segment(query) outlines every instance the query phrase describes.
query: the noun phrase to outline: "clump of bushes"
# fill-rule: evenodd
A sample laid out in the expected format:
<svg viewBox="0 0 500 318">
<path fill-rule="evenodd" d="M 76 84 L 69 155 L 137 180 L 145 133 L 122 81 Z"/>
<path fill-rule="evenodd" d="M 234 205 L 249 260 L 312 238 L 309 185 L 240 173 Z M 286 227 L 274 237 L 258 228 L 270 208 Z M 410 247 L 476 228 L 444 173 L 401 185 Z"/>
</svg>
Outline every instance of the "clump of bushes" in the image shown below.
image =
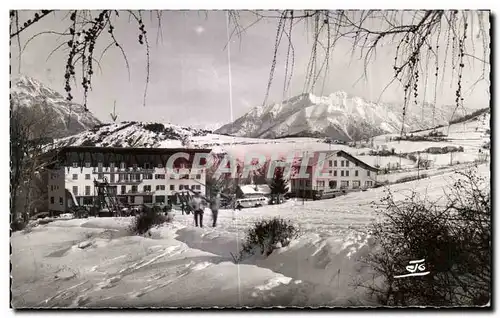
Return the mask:
<svg viewBox="0 0 500 318">
<path fill-rule="evenodd" d="M 446 201 L 434 202 L 414 191 L 404 200 L 395 200 L 393 195 L 389 190 L 379 206 L 382 217 L 380 222 L 373 224 L 372 237 L 376 245 L 370 254 L 359 259 L 371 270 L 378 283 L 374 281 L 357 282 L 357 286 L 364 287 L 379 304 L 386 306 L 487 306 L 491 298 L 491 257 L 492 253 L 491 236 L 491 201 L 489 180 L 477 176 L 475 171 L 471 170 L 466 172 L 459 172 L 460 178 L 446 190 Z M 394 276 L 408 274 L 413 266 L 409 262 L 418 260 L 422 267 L 415 272 L 424 274 L 420 276 L 399 278 Z"/>
<path fill-rule="evenodd" d="M 457 147 L 451 146 L 448 146 L 444 147 L 432 147 L 428 148 L 423 152 L 434 154 L 444 154 L 452 152 L 464 152 L 464 148 L 461 146 Z"/>
<path fill-rule="evenodd" d="M 152 132 L 158 133 L 162 133 L 164 131 L 165 127 L 163 124 L 159 123 L 150 123 L 152 124 L 148 124 L 144 125 L 144 129 L 148 130 Z"/>
<path fill-rule="evenodd" d="M 392 138 L 392 141 L 414 141 L 412 142 L 425 141 L 436 142 L 445 141 L 446 139 L 443 134 L 436 133 L 432 133 L 432 132 L 427 135 L 416 135 L 410 134 L 412 135 L 397 136 Z"/>
<path fill-rule="evenodd" d="M 260 254 L 260 255 L 269 256 L 275 249 L 287 246 L 290 242 L 292 240 L 298 237 L 299 232 L 298 228 L 286 220 L 276 217 L 275 218 L 256 222 L 251 228 L 247 230 L 245 241 L 242 246 L 242 250 L 240 253 L 240 259 L 253 255 Z"/>
<path fill-rule="evenodd" d="M 131 233 L 138 235 L 142 235 L 146 233 L 154 227 L 158 227 L 167 222 L 172 222 L 172 215 L 166 215 L 161 211 L 160 207 L 156 206 L 151 207 L 143 206 L 143 209 L 141 213 L 135 216 L 135 218 L 132 222 L 129 229 Z"/>
</svg>

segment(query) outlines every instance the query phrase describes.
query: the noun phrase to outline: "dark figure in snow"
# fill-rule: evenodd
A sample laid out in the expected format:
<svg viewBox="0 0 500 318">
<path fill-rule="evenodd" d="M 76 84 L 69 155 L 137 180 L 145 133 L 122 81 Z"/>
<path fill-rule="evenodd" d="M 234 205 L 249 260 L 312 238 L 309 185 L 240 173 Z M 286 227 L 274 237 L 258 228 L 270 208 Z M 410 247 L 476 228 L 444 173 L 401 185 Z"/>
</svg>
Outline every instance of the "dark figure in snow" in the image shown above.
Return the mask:
<svg viewBox="0 0 500 318">
<path fill-rule="evenodd" d="M 198 223 L 200 227 L 203 227 L 203 219 L 204 207 L 203 200 L 200 194 L 196 193 L 191 200 L 190 204 L 192 208 L 193 213 L 195 222 L 195 226 L 198 227 Z"/>
<path fill-rule="evenodd" d="M 216 227 L 218 212 L 220 207 L 221 197 L 219 192 L 216 192 L 214 197 L 210 201 L 210 208 L 212 212 L 213 223 L 213 227 Z"/>
</svg>

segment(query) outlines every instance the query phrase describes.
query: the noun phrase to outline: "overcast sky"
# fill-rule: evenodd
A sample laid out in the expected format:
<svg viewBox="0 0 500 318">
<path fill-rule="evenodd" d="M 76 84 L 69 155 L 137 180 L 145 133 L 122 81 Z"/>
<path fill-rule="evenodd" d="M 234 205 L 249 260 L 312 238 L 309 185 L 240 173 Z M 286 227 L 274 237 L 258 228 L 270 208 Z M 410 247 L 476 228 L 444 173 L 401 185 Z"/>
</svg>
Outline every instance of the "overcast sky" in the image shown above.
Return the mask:
<svg viewBox="0 0 500 318">
<path fill-rule="evenodd" d="M 248 29 L 241 39 L 235 38 L 231 42 L 230 60 L 233 85 L 229 86 L 228 53 L 224 48 L 227 42 L 225 12 L 213 11 L 206 14 L 195 11 L 185 12 L 164 11 L 162 17 L 162 25 L 159 29 L 156 18 L 150 21 L 148 12 L 145 17 L 151 49 L 150 54 L 150 80 L 145 108 L 143 102 L 146 73 L 146 50 L 138 42 L 139 31 L 137 24 L 130 20 L 124 12 L 115 24 L 117 37 L 124 47 L 130 64 L 130 80 L 120 51 L 113 46 L 101 60 L 102 73 L 96 66 L 96 73 L 93 79 L 93 90 L 88 97 L 88 107 L 101 121 L 109 121 L 115 100 L 119 120 L 170 122 L 175 124 L 209 126 L 230 122 L 230 90 L 232 91 L 234 118 L 241 116 L 252 107 L 261 104 L 265 95 L 274 48 L 277 20 L 263 20 Z M 320 85 L 314 93 L 326 95 L 340 90 L 375 102 L 393 74 L 394 51 L 390 48 L 380 48 L 365 80 L 357 81 L 363 72 L 363 62 L 351 57 L 348 42 L 340 42 L 331 59 L 329 75 L 325 85 Z M 43 35 L 30 42 L 21 56 L 21 73 L 35 78 L 57 91 L 64 93 L 64 73 L 67 53 L 58 50 L 47 62 L 48 55 L 62 40 L 56 35 Z M 285 46 L 280 53 L 269 101 L 274 102 L 302 93 L 305 80 L 305 71 L 309 58 L 311 47 L 310 35 L 305 27 L 297 27 L 293 33 L 293 43 L 295 51 L 295 68 L 290 92 L 283 97 L 283 84 L 285 64 Z M 22 34 L 21 43 L 25 43 L 36 31 L 55 30 L 63 31 L 69 24 L 60 22 L 67 12 L 59 12 L 54 16 L 48 16 Z M 484 82 L 477 85 L 466 99 L 467 107 L 486 107 L 489 103 L 488 83 Z M 455 88 L 446 83 L 438 94 L 438 103 L 453 104 Z M 402 102 L 400 87 L 394 86 L 383 94 L 381 101 Z M 464 90 L 478 77 L 480 69 L 479 65 L 473 70 L 466 70 Z M 18 75 L 17 45 L 12 45 L 12 76 Z M 241 23 L 244 27 L 256 20 L 250 13 L 242 15 Z M 97 58 L 109 41 L 107 37 L 100 40 L 96 48 Z M 23 12 L 20 18 L 30 17 L 33 13 Z M 76 94 L 76 103 L 82 100 L 81 94 Z M 157 42 L 158 30 L 162 32 Z"/>
</svg>

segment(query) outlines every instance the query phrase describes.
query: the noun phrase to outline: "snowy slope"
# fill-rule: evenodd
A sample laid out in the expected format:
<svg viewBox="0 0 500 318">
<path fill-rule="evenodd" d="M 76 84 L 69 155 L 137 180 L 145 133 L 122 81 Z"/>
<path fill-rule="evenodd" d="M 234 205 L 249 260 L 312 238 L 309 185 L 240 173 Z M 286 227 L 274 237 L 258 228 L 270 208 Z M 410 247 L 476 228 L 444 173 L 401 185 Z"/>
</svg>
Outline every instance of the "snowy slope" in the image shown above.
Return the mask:
<svg viewBox="0 0 500 318">
<path fill-rule="evenodd" d="M 377 103 L 370 102 L 358 97 L 351 96 L 344 92 L 337 92 L 327 96 L 316 96 L 312 94 L 303 94 L 287 100 L 281 103 L 255 107 L 232 123 L 227 124 L 217 130 L 217 133 L 239 136 L 267 138 L 273 138 L 285 136 L 324 136 L 344 141 L 357 140 L 386 133 L 395 133 L 400 131 L 403 123 L 402 105 Z M 412 105 L 408 110 L 404 122 L 406 131 L 411 130 L 431 128 L 437 125 L 446 123 L 450 120 L 453 110 L 449 106 L 445 110 L 434 107 L 428 103 L 416 106 Z"/>
<path fill-rule="evenodd" d="M 176 214 L 174 222 L 152 232 L 150 237 L 130 236 L 125 232 L 132 218 L 95 218 L 58 221 L 36 227 L 30 233 L 16 232 L 11 236 L 12 252 L 12 303 L 15 308 L 28 307 L 89 307 L 158 306 L 345 306 L 374 305 L 363 289 L 355 289 L 352 281 L 367 282 L 375 278 L 358 259 L 376 248 L 369 234 L 369 225 L 379 217 L 372 205 L 386 195 L 383 187 L 349 194 L 334 199 L 318 201 L 294 202 L 239 211 L 219 210 L 218 228 L 194 228 L 192 215 Z M 247 229 L 257 220 L 270 218 L 275 216 L 289 219 L 301 229 L 302 235 L 288 246 L 274 251 L 269 257 L 249 259 L 240 264 L 235 264 L 231 254 L 236 255 L 240 249 Z M 403 200 L 411 189 L 427 195 L 430 200 L 442 198 L 446 187 L 459 177 L 453 171 L 443 175 L 391 186 L 396 200 Z M 489 178 L 489 165 L 479 165 L 478 174 Z M 210 214 L 207 209 L 205 222 L 210 223 Z"/>
<path fill-rule="evenodd" d="M 104 124 L 98 125 L 91 129 L 78 134 L 57 140 L 55 147 L 68 146 L 89 146 L 112 147 L 146 147 L 156 148 L 160 147 L 171 148 L 177 148 L 189 144 L 190 138 L 197 136 L 203 136 L 208 135 L 209 131 L 184 127 L 168 124 L 133 122 L 120 122 L 122 123 Z"/>
<path fill-rule="evenodd" d="M 49 112 L 51 117 L 57 122 L 57 130 L 54 135 L 56 137 L 64 137 L 78 133 L 91 128 L 101 123 L 91 112 L 85 111 L 83 106 L 72 102 L 68 102 L 60 93 L 47 87 L 41 83 L 34 79 L 26 76 L 22 76 L 12 80 L 10 89 L 11 99 L 14 107 L 40 107 L 42 112 Z"/>
</svg>

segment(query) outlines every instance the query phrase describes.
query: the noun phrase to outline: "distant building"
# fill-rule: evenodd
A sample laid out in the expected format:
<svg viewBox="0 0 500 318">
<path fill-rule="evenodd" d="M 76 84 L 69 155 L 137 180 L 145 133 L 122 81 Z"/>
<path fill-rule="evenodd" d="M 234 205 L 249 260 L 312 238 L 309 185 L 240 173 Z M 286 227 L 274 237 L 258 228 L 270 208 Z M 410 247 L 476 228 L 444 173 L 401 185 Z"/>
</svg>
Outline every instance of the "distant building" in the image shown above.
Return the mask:
<svg viewBox="0 0 500 318">
<path fill-rule="evenodd" d="M 312 197 L 320 191 L 335 191 L 344 192 L 360 189 L 373 187 L 376 181 L 378 169 L 371 166 L 342 150 L 335 150 L 333 151 L 320 151 L 309 153 L 310 158 L 308 163 L 303 164 L 305 168 L 301 168 L 300 163 L 293 165 L 297 173 L 291 179 L 290 185 L 292 193 L 298 197 Z M 300 169 L 304 170 L 308 173 L 307 177 L 302 177 L 298 174 Z"/>
<path fill-rule="evenodd" d="M 236 190 L 236 197 L 239 198 L 248 198 L 265 196 L 267 197 L 271 195 L 271 190 L 269 186 L 270 185 L 265 184 L 261 185 L 255 185 L 251 184 L 249 185 L 240 185 Z"/>
<path fill-rule="evenodd" d="M 79 205 L 93 205 L 95 196 L 94 180 L 101 182 L 108 181 L 111 191 L 123 205 L 139 205 L 145 203 L 156 203 L 160 204 L 170 202 L 177 203 L 177 193 L 190 189 L 196 192 L 205 193 L 206 173 L 205 169 L 192 169 L 193 160 L 196 153 L 210 153 L 209 149 L 193 149 L 143 148 L 74 147 L 66 147 L 51 153 L 49 158 L 54 162 L 47 167 L 48 176 L 48 205 L 49 211 L 58 212 L 65 212 L 72 204 L 75 199 Z M 179 152 L 189 153 L 189 160 L 180 157 L 174 161 L 173 167 L 166 168 L 168 159 L 174 154 Z M 203 157 L 198 164 L 204 165 Z"/>
</svg>

